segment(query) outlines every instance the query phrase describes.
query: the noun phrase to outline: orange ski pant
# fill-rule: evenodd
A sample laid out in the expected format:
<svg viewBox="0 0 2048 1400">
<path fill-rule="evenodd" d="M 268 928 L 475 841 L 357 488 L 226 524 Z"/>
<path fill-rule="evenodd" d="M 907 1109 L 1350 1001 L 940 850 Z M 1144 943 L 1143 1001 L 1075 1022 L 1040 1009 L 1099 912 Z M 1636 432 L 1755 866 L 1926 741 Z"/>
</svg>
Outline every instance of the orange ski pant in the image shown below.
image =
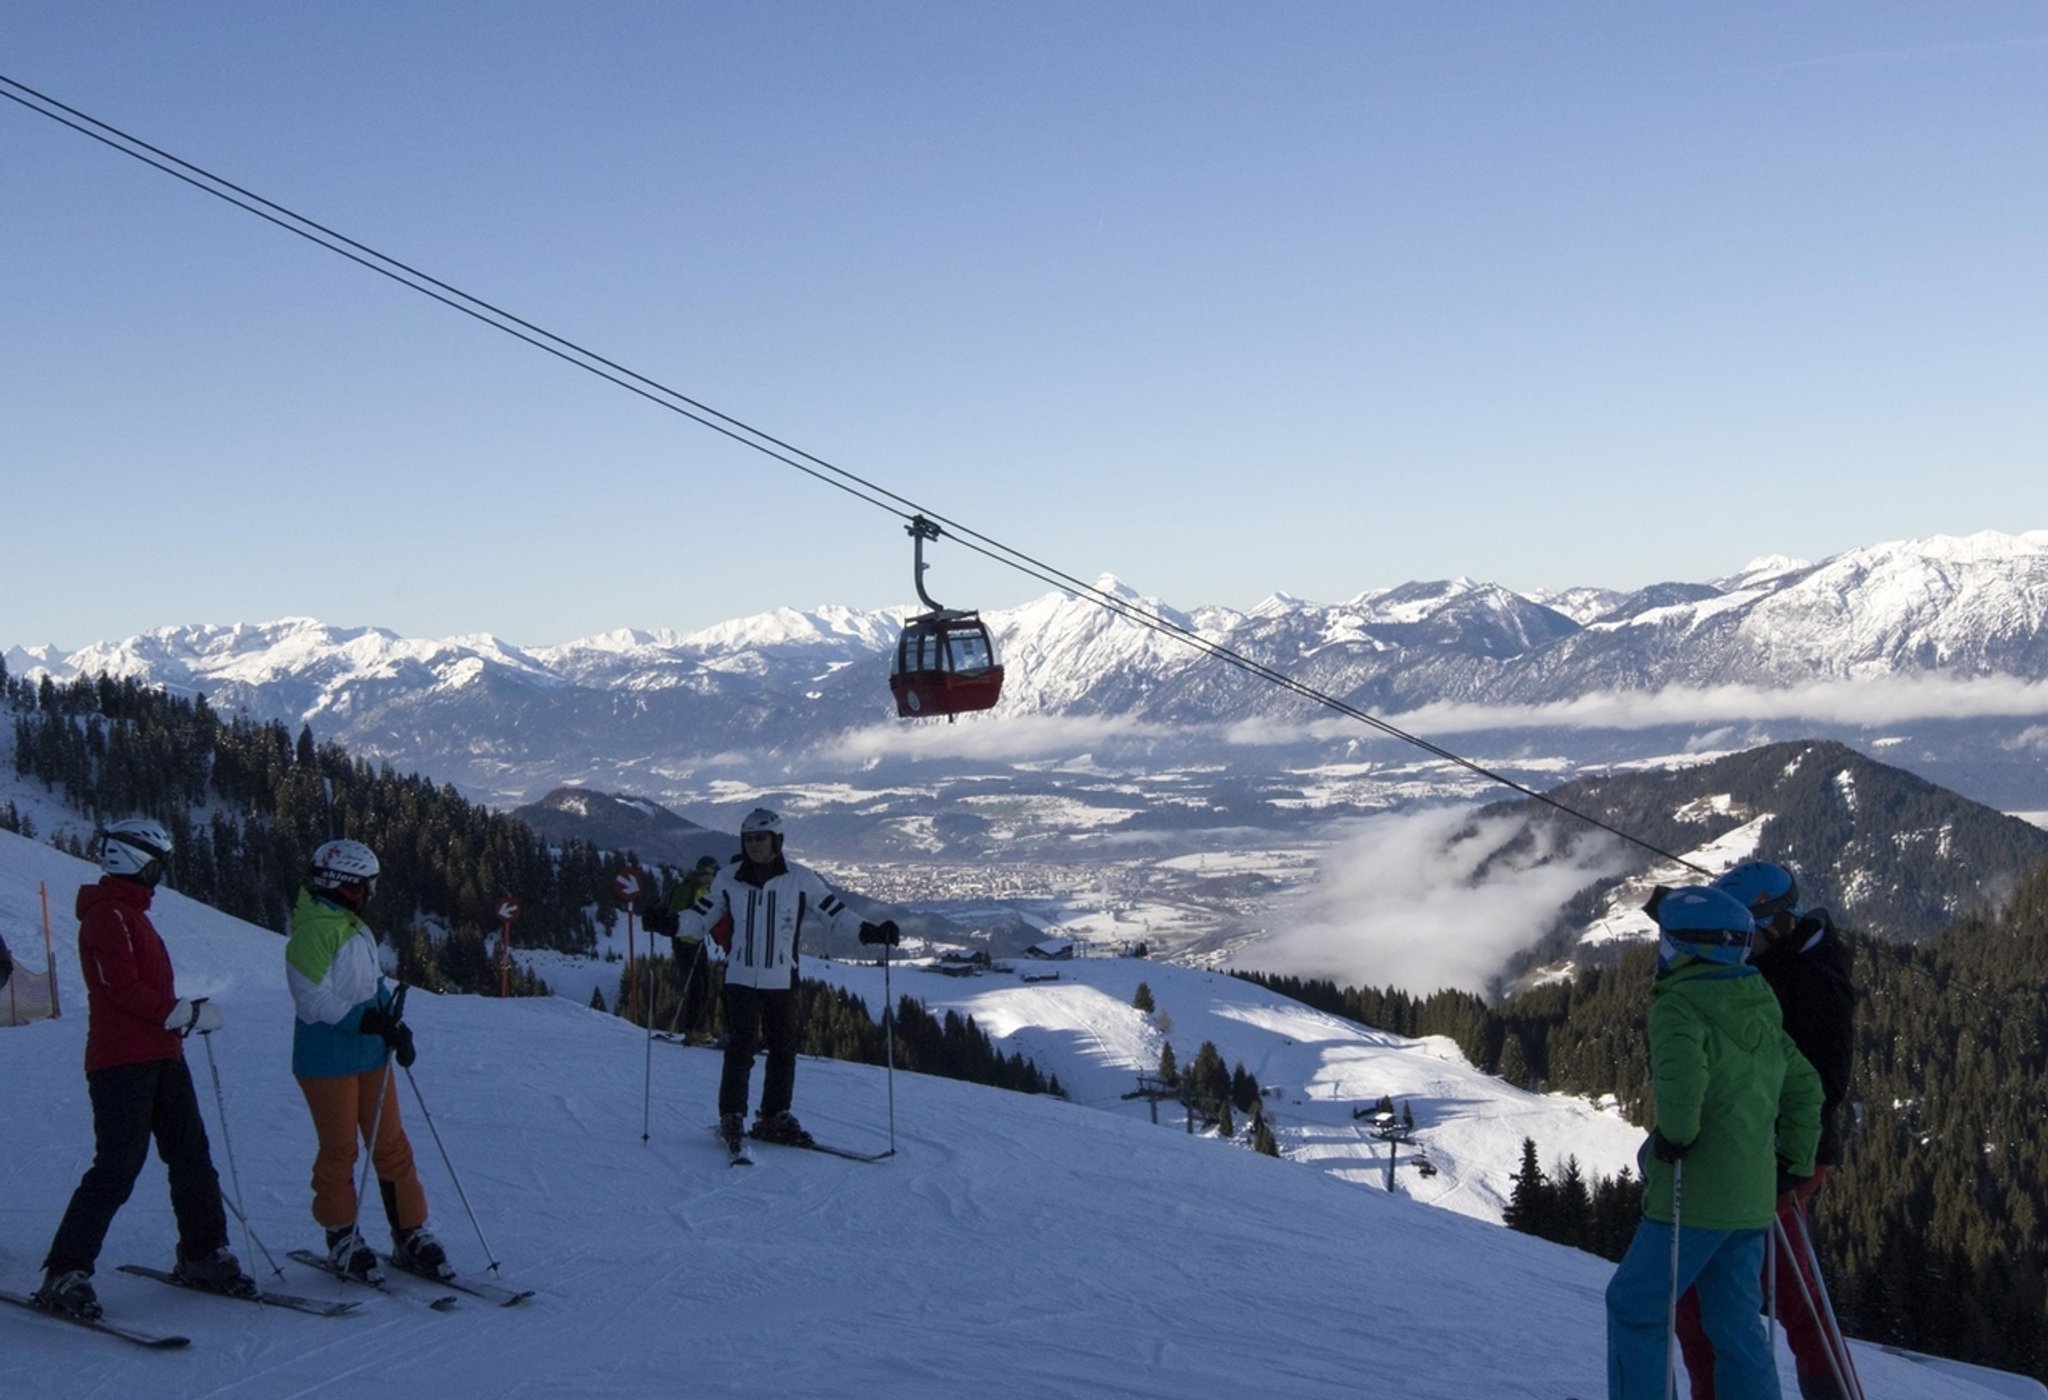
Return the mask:
<svg viewBox="0 0 2048 1400">
<path fill-rule="evenodd" d="M 394 1076 L 381 1067 L 358 1074 L 297 1080 L 310 1109 L 319 1145 L 312 1172 L 313 1216 L 325 1228 L 345 1227 L 358 1219 L 355 1174 L 358 1136 L 368 1144 L 393 1229 L 409 1229 L 424 1223 L 428 1214 L 425 1196 L 416 1172 L 412 1150 L 402 1125 Z M 377 1102 L 380 1085 L 385 1088 L 383 1113 L 378 1119 Z M 369 1142 L 375 1120 L 376 1141 Z"/>
</svg>

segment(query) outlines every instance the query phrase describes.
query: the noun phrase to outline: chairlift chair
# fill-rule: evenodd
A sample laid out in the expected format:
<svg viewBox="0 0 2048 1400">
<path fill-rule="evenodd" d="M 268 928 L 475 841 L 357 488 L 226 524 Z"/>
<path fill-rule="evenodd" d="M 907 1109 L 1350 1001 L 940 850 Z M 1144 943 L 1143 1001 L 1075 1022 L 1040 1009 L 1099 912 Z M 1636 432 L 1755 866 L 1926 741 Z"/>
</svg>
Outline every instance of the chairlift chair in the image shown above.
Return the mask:
<svg viewBox="0 0 2048 1400">
<path fill-rule="evenodd" d="M 926 565 L 922 557 L 923 542 L 941 536 L 936 525 L 918 514 L 906 528 L 914 541 L 914 582 L 918 596 L 929 611 L 907 619 L 894 654 L 890 684 L 900 718 L 948 717 L 993 707 L 999 700 L 1004 673 L 991 635 L 975 611 L 944 608 L 928 596 L 922 581 Z"/>
</svg>

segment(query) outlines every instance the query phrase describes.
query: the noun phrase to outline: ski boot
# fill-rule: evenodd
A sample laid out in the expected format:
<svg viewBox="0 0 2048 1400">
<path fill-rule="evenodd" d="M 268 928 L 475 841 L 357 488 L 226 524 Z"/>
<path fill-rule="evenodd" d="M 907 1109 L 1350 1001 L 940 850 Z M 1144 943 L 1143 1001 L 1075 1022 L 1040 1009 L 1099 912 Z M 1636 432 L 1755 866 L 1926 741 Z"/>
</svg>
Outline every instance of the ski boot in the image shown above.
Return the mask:
<svg viewBox="0 0 2048 1400">
<path fill-rule="evenodd" d="M 59 1271 L 52 1269 L 46 1275 L 43 1286 L 31 1296 L 31 1301 L 45 1310 L 85 1321 L 98 1320 L 104 1313 L 89 1282 L 90 1271 L 79 1270 Z"/>
<path fill-rule="evenodd" d="M 326 1255 L 333 1268 L 340 1274 L 374 1284 L 382 1284 L 383 1276 L 374 1253 L 353 1225 L 330 1228 L 326 1232 Z"/>
<path fill-rule="evenodd" d="M 743 1153 L 745 1132 L 743 1114 L 734 1114 L 721 1115 L 718 1132 L 730 1152 L 736 1155 Z"/>
<path fill-rule="evenodd" d="M 751 1136 L 757 1139 L 778 1144 L 800 1147 L 811 1147 L 814 1139 L 802 1127 L 792 1113 L 785 1110 L 774 1114 L 765 1114 L 757 1118 L 751 1131 Z"/>
<path fill-rule="evenodd" d="M 404 1271 L 439 1280 L 451 1279 L 455 1273 L 443 1247 L 424 1222 L 418 1226 L 394 1231 L 391 1261 L 394 1266 Z"/>
<path fill-rule="evenodd" d="M 196 1258 L 179 1257 L 171 1274 L 180 1284 L 241 1298 L 253 1298 L 259 1293 L 255 1281 L 242 1270 L 236 1257 L 224 1245 Z"/>
</svg>

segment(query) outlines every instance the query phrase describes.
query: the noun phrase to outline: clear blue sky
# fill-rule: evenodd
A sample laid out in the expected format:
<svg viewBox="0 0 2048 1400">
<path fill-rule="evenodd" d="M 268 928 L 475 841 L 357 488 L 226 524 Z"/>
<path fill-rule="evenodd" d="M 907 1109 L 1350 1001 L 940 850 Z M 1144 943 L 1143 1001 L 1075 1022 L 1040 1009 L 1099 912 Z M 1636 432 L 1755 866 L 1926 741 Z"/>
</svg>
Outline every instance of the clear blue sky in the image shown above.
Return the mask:
<svg viewBox="0 0 2048 1400">
<path fill-rule="evenodd" d="M 1814 558 L 1880 539 L 2048 526 L 2048 9 L 2037 4 L 1679 5 L 1044 3 L 110 3 L 9 0 L 0 29 L 1 71 L 1086 579 L 1106 570 L 1177 605 L 1251 605 L 1275 589 L 1330 602 L 1378 585 L 1464 573 L 1524 589 L 1717 577 L 1769 552 Z M 909 543 L 892 518 L 532 351 L 26 111 L 0 102 L 1 643 L 85 644 L 167 624 L 301 615 L 431 637 L 479 630 L 542 645 L 622 626 L 690 628 L 773 607 L 910 602 Z M 943 543 L 928 580 L 948 605 L 1013 606 L 1045 586 Z"/>
</svg>

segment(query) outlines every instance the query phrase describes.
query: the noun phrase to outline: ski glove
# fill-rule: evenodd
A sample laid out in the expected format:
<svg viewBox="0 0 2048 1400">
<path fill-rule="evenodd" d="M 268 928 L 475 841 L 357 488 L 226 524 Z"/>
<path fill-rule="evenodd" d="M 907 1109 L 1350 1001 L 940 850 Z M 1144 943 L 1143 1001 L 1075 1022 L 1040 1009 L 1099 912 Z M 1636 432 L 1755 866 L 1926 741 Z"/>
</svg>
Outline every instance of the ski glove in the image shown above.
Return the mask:
<svg viewBox="0 0 2048 1400">
<path fill-rule="evenodd" d="M 1776 1190 L 1780 1197 L 1786 1197 L 1795 1192 L 1809 1180 L 1810 1176 L 1794 1175 L 1785 1159 L 1781 1157 L 1777 1161 Z"/>
<path fill-rule="evenodd" d="M 410 1068 L 416 1060 L 416 1051 L 411 1029 L 380 1006 L 365 1010 L 358 1025 L 361 1034 L 379 1036 L 402 1068 Z"/>
<path fill-rule="evenodd" d="M 1657 1159 L 1666 1163 L 1676 1163 L 1684 1157 L 1693 1144 L 1689 1142 L 1680 1145 L 1663 1136 L 1660 1130 L 1653 1130 L 1651 1141 L 1653 1153 Z"/>
<path fill-rule="evenodd" d="M 195 1032 L 205 1034 L 221 1028 L 224 1024 L 224 1015 L 216 1004 L 204 997 L 196 999 L 179 999 L 164 1023 L 165 1029 L 188 1035 Z"/>
<path fill-rule="evenodd" d="M 679 933 L 680 917 L 677 912 L 660 905 L 650 905 L 641 914 L 642 925 L 650 934 L 659 934 L 673 938 Z"/>
<path fill-rule="evenodd" d="M 858 933 L 860 943 L 864 945 L 877 945 L 898 946 L 900 942 L 900 932 L 897 924 L 892 920 L 885 920 L 879 923 L 863 922 L 860 926 Z"/>
</svg>

